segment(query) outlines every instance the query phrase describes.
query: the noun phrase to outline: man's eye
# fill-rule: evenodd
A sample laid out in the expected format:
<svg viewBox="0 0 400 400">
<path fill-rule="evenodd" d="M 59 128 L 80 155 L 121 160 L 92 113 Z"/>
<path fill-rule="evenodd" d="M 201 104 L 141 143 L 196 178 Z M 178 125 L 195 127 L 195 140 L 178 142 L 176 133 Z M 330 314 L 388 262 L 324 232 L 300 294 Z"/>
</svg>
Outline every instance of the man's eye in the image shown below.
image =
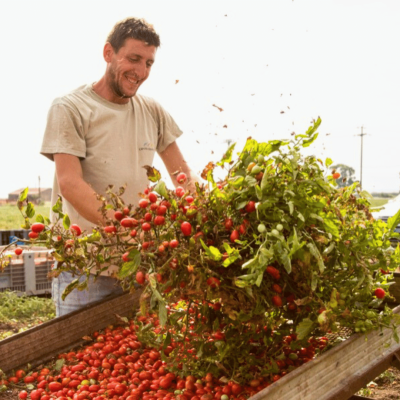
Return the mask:
<svg viewBox="0 0 400 400">
<path fill-rule="evenodd" d="M 132 62 L 137 62 L 138 60 L 139 59 L 130 58 L 129 61 Z"/>
</svg>

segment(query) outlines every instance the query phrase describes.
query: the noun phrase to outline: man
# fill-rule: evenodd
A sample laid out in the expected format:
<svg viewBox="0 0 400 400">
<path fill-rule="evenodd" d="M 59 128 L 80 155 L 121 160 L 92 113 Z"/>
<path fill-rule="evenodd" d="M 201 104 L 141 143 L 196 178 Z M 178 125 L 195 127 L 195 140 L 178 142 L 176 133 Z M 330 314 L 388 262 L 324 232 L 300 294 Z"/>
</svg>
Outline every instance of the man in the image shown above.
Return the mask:
<svg viewBox="0 0 400 400">
<path fill-rule="evenodd" d="M 187 165 L 175 141 L 182 133 L 170 115 L 155 100 L 137 94 L 139 87 L 149 76 L 160 42 L 159 36 L 145 20 L 129 18 L 116 24 L 107 39 L 103 52 L 103 57 L 107 64 L 105 73 L 101 79 L 93 84 L 83 86 L 69 94 L 54 101 L 49 112 L 41 153 L 55 162 L 56 171 L 53 188 L 53 204 L 59 194 L 62 195 L 64 212 L 68 214 L 72 223 L 78 224 L 82 229 L 90 230 L 93 225 L 105 223 L 98 210 L 101 204 L 96 198 L 96 194 L 104 194 L 107 186 L 111 184 L 117 188 L 127 183 L 123 198 L 128 203 L 136 204 L 138 197 L 138 192 L 143 192 L 148 182 L 144 165 L 152 165 L 155 152 L 159 154 L 169 173 L 179 170 L 186 173 L 191 184 L 199 180 Z M 53 297 L 56 303 L 57 316 L 73 311 L 88 303 L 99 300 L 111 293 L 121 291 L 115 284 L 116 280 L 107 276 L 101 277 L 95 282 L 91 281 L 88 291 L 81 292 L 73 291 L 62 303 L 61 295 L 66 286 L 74 279 L 71 274 L 63 272 L 53 282 Z"/>
</svg>

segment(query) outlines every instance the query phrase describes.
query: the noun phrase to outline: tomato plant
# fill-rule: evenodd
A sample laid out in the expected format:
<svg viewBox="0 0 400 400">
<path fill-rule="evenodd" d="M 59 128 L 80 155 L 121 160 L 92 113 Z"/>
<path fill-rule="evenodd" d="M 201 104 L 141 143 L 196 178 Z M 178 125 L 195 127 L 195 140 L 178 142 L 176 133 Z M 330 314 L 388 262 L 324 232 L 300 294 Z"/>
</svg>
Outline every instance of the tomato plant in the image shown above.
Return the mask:
<svg viewBox="0 0 400 400">
<path fill-rule="evenodd" d="M 272 382 L 281 378 L 282 372 L 312 358 L 320 349 L 314 338 L 344 327 L 360 332 L 399 324 L 383 301 L 390 295 L 388 290 L 393 272 L 400 263 L 400 247 L 393 248 L 389 239 L 396 236 L 394 229 L 400 221 L 400 211 L 386 223 L 373 218 L 368 199 L 356 183 L 344 188 L 337 188 L 334 174 L 327 172 L 333 160 L 304 155 L 300 152 L 318 137 L 319 118 L 304 134 L 295 135 L 289 140 L 275 140 L 264 143 L 249 139 L 234 161 L 234 144 L 230 147 L 219 163 L 207 165 L 202 174 L 208 186 L 197 185 L 193 193 L 178 186 L 175 190 L 168 189 L 155 168 L 147 167 L 150 184 L 143 192 L 137 205 L 123 203 L 124 187 L 116 191 L 110 186 L 102 200 L 102 212 L 107 223 L 79 236 L 72 234 L 68 217 L 63 214 L 61 200 L 52 208 L 59 221 L 53 225 L 38 215 L 43 228 L 31 242 L 51 247 L 59 266 L 52 273 L 56 275 L 63 271 L 73 272 L 77 277 L 97 276 L 111 264 L 118 267 L 117 276 L 123 288 L 134 291 L 138 283 L 143 291 L 136 335 L 140 342 L 161 350 L 160 359 L 175 373 L 182 377 L 184 370 L 203 377 L 206 372 L 218 376 L 223 372 L 236 380 L 237 384 L 221 394 L 240 396 L 244 381 L 272 377 Z M 85 283 L 76 280 L 64 291 L 64 297 L 73 290 L 85 288 Z M 218 166 L 226 169 L 226 176 L 217 183 L 214 178 L 214 168 Z M 172 379 L 157 383 L 167 389 L 174 386 Z M 28 225 L 32 206 L 27 206 L 25 220 Z M 109 209 L 116 211 L 113 220 L 107 219 Z M 132 369 L 141 369 L 137 359 Z"/>
</svg>

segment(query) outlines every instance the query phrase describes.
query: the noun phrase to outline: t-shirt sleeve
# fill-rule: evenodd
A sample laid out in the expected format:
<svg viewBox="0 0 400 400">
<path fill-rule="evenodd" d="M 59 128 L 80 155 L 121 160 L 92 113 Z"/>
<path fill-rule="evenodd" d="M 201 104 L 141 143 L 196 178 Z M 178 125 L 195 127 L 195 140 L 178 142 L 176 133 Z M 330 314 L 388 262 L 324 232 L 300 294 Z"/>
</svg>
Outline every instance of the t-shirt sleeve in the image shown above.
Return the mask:
<svg viewBox="0 0 400 400">
<path fill-rule="evenodd" d="M 52 160 L 54 160 L 53 154 L 61 153 L 70 154 L 82 158 L 86 158 L 86 145 L 83 127 L 79 113 L 77 111 L 65 104 L 55 101 L 50 108 L 47 119 L 47 123 L 40 153 Z"/>
<path fill-rule="evenodd" d="M 160 104 L 153 100 L 151 105 L 153 117 L 155 118 L 158 127 L 158 131 L 157 152 L 160 153 L 164 151 L 168 146 L 181 136 L 183 132 L 180 129 L 177 124 L 172 117 Z"/>
</svg>

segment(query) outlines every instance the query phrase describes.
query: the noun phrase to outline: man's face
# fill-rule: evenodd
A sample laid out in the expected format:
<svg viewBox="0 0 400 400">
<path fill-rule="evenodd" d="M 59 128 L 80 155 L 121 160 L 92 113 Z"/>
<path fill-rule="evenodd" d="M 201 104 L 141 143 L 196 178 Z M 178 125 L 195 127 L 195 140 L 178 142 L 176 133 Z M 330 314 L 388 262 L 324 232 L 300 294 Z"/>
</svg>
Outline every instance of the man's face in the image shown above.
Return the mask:
<svg viewBox="0 0 400 400">
<path fill-rule="evenodd" d="M 156 47 L 148 45 L 142 41 L 130 38 L 125 41 L 123 45 L 116 54 L 111 46 L 108 42 L 105 47 L 105 57 L 108 64 L 107 66 L 106 77 L 109 88 L 111 90 L 110 97 L 112 102 L 123 104 L 128 102 L 130 98 L 134 96 L 140 86 L 148 77 L 152 66 L 155 60 Z"/>
</svg>

